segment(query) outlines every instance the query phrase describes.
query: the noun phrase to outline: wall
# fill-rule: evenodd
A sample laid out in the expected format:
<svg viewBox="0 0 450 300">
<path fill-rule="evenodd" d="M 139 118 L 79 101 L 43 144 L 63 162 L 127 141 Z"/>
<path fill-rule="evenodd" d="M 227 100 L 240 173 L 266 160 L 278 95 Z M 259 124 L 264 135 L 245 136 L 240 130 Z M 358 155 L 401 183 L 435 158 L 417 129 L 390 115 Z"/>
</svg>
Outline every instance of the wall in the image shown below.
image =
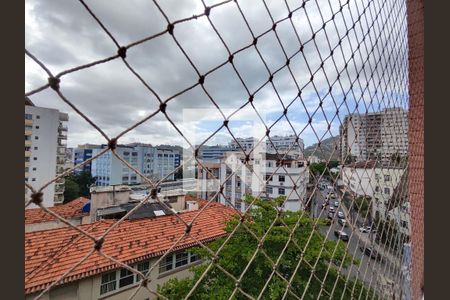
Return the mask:
<svg viewBox="0 0 450 300">
<path fill-rule="evenodd" d="M 408 180 L 409 196 L 411 208 L 411 218 L 413 221 L 411 227 L 412 237 L 411 241 L 412 249 L 412 293 L 413 299 L 421 299 L 424 285 L 424 0 L 408 0 L 407 3 L 409 56 L 409 132 L 408 136 L 409 144 L 409 173 Z"/>
<path fill-rule="evenodd" d="M 59 286 L 51 290 L 49 294 L 43 295 L 45 296 L 39 299 L 48 300 L 77 300 L 98 299 L 117 300 L 128 299 L 129 297 L 134 291 L 137 285 L 137 283 L 122 288 L 100 296 L 101 275 L 96 275 L 75 282 Z M 184 279 L 192 275 L 188 267 L 195 265 L 195 263 L 185 268 L 180 268 L 180 270 L 174 273 L 160 277 L 158 265 L 153 269 L 150 275 L 151 280 L 147 286 L 153 291 L 157 290 L 157 284 L 162 285 L 163 284 L 172 278 Z M 149 293 L 146 289 L 140 289 L 133 299 L 135 300 L 156 299 L 154 295 Z M 26 296 L 26 300 L 34 299 L 39 293 L 35 293 Z M 150 261 L 150 266 L 156 263 L 158 258 L 152 258 Z"/>
</svg>

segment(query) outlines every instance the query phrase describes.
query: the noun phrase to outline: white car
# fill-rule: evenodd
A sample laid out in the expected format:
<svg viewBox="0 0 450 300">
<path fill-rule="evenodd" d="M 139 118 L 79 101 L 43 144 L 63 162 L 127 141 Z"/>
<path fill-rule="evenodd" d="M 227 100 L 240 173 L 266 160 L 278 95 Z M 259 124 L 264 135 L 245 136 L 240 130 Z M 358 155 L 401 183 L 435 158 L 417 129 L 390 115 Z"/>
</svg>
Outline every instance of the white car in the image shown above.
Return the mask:
<svg viewBox="0 0 450 300">
<path fill-rule="evenodd" d="M 338 218 L 343 219 L 345 219 L 344 213 L 340 211 L 338 213 Z"/>
<path fill-rule="evenodd" d="M 335 201 L 334 204 L 335 207 L 338 207 L 339 206 L 339 202 L 337 201 Z"/>
<path fill-rule="evenodd" d="M 371 231 L 371 227 L 369 226 L 363 226 L 365 227 L 360 227 L 359 230 L 363 233 L 369 233 Z"/>
</svg>

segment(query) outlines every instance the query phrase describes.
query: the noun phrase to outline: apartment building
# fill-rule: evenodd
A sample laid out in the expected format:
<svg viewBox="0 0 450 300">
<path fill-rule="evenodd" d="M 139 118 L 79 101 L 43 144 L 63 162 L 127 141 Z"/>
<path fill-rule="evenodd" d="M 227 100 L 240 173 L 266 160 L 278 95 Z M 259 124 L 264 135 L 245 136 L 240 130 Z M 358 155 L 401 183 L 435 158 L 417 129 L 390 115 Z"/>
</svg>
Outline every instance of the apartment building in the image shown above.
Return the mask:
<svg viewBox="0 0 450 300">
<path fill-rule="evenodd" d="M 149 275 L 148 287 L 153 290 L 173 278 L 182 279 L 192 275 L 188 268 L 202 262 L 202 258 L 190 251 L 193 243 L 191 238 L 179 241 L 176 247 L 156 266 L 157 261 L 174 243 L 173 236 L 182 236 L 185 230 L 184 224 L 178 221 L 176 214 L 125 220 L 110 231 L 102 246 L 102 251 L 145 274 L 153 267 Z M 59 228 L 25 233 L 25 299 L 33 299 L 50 284 L 57 280 L 70 267 L 72 262 L 80 261 L 92 248 L 92 240 L 69 228 Z M 134 273 L 117 265 L 99 254 L 94 252 L 65 278 L 63 282 L 59 282 L 41 299 L 128 299 L 142 279 Z M 234 215 L 235 211 L 218 203 L 211 203 L 196 218 L 198 211 L 179 212 L 178 216 L 189 222 L 193 221 L 191 235 L 195 240 L 207 243 L 226 235 L 225 222 Z M 78 227 L 93 235 L 104 232 L 117 220 L 101 220 Z M 141 300 L 157 298 L 145 289 L 140 289 L 133 299 Z M 207 201 L 198 201 L 199 207 L 204 207 Z M 171 228 L 167 232 L 160 228 Z"/>
<path fill-rule="evenodd" d="M 373 161 L 358 162 L 342 167 L 341 175 L 343 186 L 355 196 L 366 196 L 371 198 L 373 202 L 371 214 L 372 220 L 377 216 L 383 219 L 395 219 L 399 225 L 400 230 L 404 233 L 409 234 L 410 232 L 409 203 L 407 200 L 398 205 L 392 206 L 391 203 L 394 196 L 394 192 L 401 187 L 406 188 L 406 185 L 401 185 L 402 178 L 405 173 L 405 168 L 398 166 L 388 166 L 377 163 Z M 400 194 L 398 191 L 396 194 Z"/>
<path fill-rule="evenodd" d="M 25 98 L 25 181 L 37 189 L 64 171 L 67 141 L 67 130 L 68 114 L 59 112 L 57 109 L 53 109 L 35 106 L 30 99 Z M 60 179 L 43 190 L 43 205 L 50 207 L 63 202 L 64 184 L 64 179 Z M 30 196 L 30 191 L 25 188 L 25 196 Z M 30 204 L 29 208 L 33 207 Z"/>
<path fill-rule="evenodd" d="M 214 145 L 210 146 L 204 145 L 200 147 L 199 152 L 198 158 L 204 161 L 214 161 L 219 160 L 223 158 L 226 152 L 232 151 L 232 149 L 230 146 L 220 145 Z"/>
<path fill-rule="evenodd" d="M 116 153 L 126 161 L 133 167 L 152 180 L 175 180 L 175 175 L 171 174 L 180 164 L 180 154 L 178 150 L 161 147 L 153 147 L 150 145 L 138 144 L 140 145 L 121 145 L 116 148 Z M 142 182 L 141 177 L 134 171 L 129 168 L 109 151 L 91 162 L 91 173 L 93 177 L 97 177 L 96 185 L 101 186 L 115 185 L 119 184 L 132 185 L 138 184 Z M 92 156 L 99 155 L 97 154 L 107 147 L 103 145 L 96 149 L 92 149 Z"/>
<path fill-rule="evenodd" d="M 93 150 L 94 149 L 101 149 L 101 145 L 87 144 L 83 144 L 73 149 L 73 154 L 72 159 L 75 166 L 82 163 L 83 162 L 92 158 Z M 82 171 L 91 173 L 92 169 L 92 162 L 87 163 L 81 167 L 74 170 L 74 173 L 78 173 L 82 172 Z"/>
<path fill-rule="evenodd" d="M 408 131 L 408 124 L 407 111 L 401 108 L 387 108 L 380 112 L 376 112 L 364 114 L 352 114 L 345 117 L 340 127 L 340 139 L 341 158 L 343 162 L 351 156 L 357 161 L 363 161 L 371 159 L 377 159 L 384 162 L 389 162 L 394 155 L 407 156 L 408 152 L 408 141 L 407 137 Z"/>
<path fill-rule="evenodd" d="M 246 210 L 246 205 L 243 201 L 246 195 L 250 195 L 262 198 L 271 199 L 280 196 L 286 196 L 287 200 L 283 206 L 285 210 L 296 211 L 303 209 L 307 185 L 309 178 L 309 174 L 305 161 L 290 156 L 286 156 L 281 162 L 276 155 L 271 153 L 255 153 L 244 166 L 245 156 L 242 152 L 228 152 L 222 160 L 218 163 L 207 163 L 199 167 L 198 175 L 201 197 L 208 199 L 215 196 L 221 185 L 224 185 L 224 192 L 218 197 L 218 201 L 225 205 L 231 205 L 242 211 Z"/>
<path fill-rule="evenodd" d="M 270 140 L 265 137 L 265 140 L 258 145 L 258 151 L 262 151 L 273 154 L 276 153 L 284 154 L 288 152 L 289 156 L 294 156 L 300 159 L 303 158 L 304 144 L 303 140 L 301 138 L 297 138 L 295 135 L 281 136 L 276 135 L 270 137 Z M 229 148 L 233 151 L 242 151 L 243 148 L 246 151 L 253 149 L 257 145 L 259 140 L 253 137 L 248 138 L 236 138 L 236 140 L 233 139 L 229 144 Z"/>
</svg>

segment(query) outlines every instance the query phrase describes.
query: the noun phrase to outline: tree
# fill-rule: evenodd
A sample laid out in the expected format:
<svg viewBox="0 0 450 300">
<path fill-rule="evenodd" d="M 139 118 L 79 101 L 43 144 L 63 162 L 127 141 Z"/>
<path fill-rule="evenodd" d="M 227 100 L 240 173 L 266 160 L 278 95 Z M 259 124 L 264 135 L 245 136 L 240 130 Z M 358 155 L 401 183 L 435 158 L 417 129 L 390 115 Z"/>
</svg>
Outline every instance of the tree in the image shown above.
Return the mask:
<svg viewBox="0 0 450 300">
<path fill-rule="evenodd" d="M 330 264 L 330 269 L 324 283 L 324 289 L 330 292 L 337 281 L 333 297 L 337 299 L 348 299 L 355 283 L 355 295 L 363 294 L 363 298 L 370 292 L 358 281 L 349 281 L 345 289 L 345 276 L 339 278 L 336 266 L 342 263 L 344 268 L 359 262 L 348 255 L 343 242 L 327 240 L 318 230 L 313 228 L 313 222 L 306 213 L 285 211 L 278 213 L 277 208 L 285 199 L 280 197 L 272 200 L 264 200 L 256 199 L 253 207 L 243 222 L 259 239 L 267 233 L 262 248 L 272 261 L 276 261 L 287 245 L 278 265 L 277 270 L 284 278 L 289 279 L 294 273 L 297 264 L 301 257 L 302 252 L 297 248 L 296 244 L 303 250 L 303 261 L 293 277 L 291 291 L 300 296 L 308 289 L 304 299 L 316 299 L 321 289 L 321 282 L 317 278 L 323 279 Z M 235 288 L 235 282 L 216 266 L 218 265 L 237 278 L 241 275 L 258 247 L 258 241 L 241 225 L 222 249 L 216 261 L 201 282 L 194 291 L 191 299 L 228 299 Z M 183 299 L 192 288 L 212 261 L 211 253 L 198 246 L 190 251 L 200 255 L 205 263 L 191 268 L 194 276 L 184 279 L 172 279 L 162 286 L 158 286 L 159 293 L 170 299 Z M 240 288 L 256 299 L 272 273 L 272 264 L 259 250 L 240 283 Z M 280 299 L 287 287 L 286 282 L 277 275 L 273 275 L 262 295 L 261 299 Z M 212 251 L 217 251 L 224 243 L 227 238 L 222 238 L 207 244 Z M 240 221 L 237 215 L 226 224 L 226 231 L 230 234 Z M 314 265 L 318 258 L 315 273 L 307 288 L 307 283 L 312 273 L 309 266 Z M 291 242 L 288 243 L 290 234 L 298 220 L 299 225 L 293 233 Z M 233 299 L 248 299 L 238 291 Z M 254 198 L 247 196 L 246 203 L 252 202 Z M 270 225 L 275 219 L 275 225 L 269 230 Z M 288 294 L 286 299 L 293 299 L 292 295 Z M 311 239 L 307 247 L 305 247 L 311 234 Z M 331 255 L 336 246 L 335 256 Z M 327 296 L 322 292 L 323 297 Z"/>
<path fill-rule="evenodd" d="M 77 174 L 72 174 L 68 175 L 65 179 L 64 203 L 67 203 L 79 197 L 89 197 L 90 193 L 90 187 L 96 180 L 96 178 L 92 177 L 90 172 L 83 171 Z"/>
<path fill-rule="evenodd" d="M 65 180 L 64 199 L 64 203 L 70 202 L 70 201 L 79 197 L 79 187 L 77 183 L 71 178 L 66 178 Z"/>
</svg>

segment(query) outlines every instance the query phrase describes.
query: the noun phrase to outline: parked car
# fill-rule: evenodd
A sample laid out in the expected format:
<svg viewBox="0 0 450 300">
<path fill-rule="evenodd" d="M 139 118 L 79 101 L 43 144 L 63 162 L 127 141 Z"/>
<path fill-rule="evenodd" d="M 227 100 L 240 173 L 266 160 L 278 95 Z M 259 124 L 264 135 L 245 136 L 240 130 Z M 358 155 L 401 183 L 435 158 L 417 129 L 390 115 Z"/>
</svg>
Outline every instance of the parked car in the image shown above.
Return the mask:
<svg viewBox="0 0 450 300">
<path fill-rule="evenodd" d="M 338 207 L 339 206 L 339 202 L 337 201 L 335 201 L 334 204 L 335 207 Z"/>
<path fill-rule="evenodd" d="M 334 230 L 334 235 L 339 238 L 339 239 L 343 241 L 347 241 L 349 240 L 349 236 L 342 230 L 336 230 L 335 232 Z"/>
<path fill-rule="evenodd" d="M 329 212 L 335 213 L 335 209 L 332 205 L 331 207 L 330 205 Z"/>
<path fill-rule="evenodd" d="M 329 212 L 327 218 L 331 220 L 333 219 L 334 215 L 332 212 Z"/>
<path fill-rule="evenodd" d="M 338 218 L 343 219 L 345 219 L 345 216 L 343 212 L 339 211 L 338 212 Z"/>
<path fill-rule="evenodd" d="M 369 247 L 364 248 L 363 246 L 359 246 L 360 250 L 366 255 L 373 259 L 377 259 L 375 260 L 381 261 L 382 259 L 381 255 L 375 250 L 373 248 Z"/>
<path fill-rule="evenodd" d="M 344 219 L 339 218 L 338 221 L 338 222 L 342 227 L 346 227 L 347 221 Z"/>
<path fill-rule="evenodd" d="M 329 194 L 331 199 L 335 199 L 336 197 L 336 195 L 332 192 Z"/>
<path fill-rule="evenodd" d="M 371 226 L 362 226 L 364 227 L 360 227 L 359 230 L 363 233 L 369 233 L 371 230 Z"/>
</svg>

